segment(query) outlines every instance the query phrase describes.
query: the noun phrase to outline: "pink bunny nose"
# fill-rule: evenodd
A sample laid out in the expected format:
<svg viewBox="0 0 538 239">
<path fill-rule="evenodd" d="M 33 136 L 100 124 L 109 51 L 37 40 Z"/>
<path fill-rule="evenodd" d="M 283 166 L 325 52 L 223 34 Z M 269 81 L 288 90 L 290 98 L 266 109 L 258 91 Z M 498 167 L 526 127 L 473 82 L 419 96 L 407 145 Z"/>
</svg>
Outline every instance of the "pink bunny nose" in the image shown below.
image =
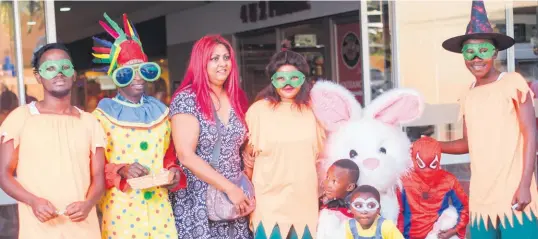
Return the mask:
<svg viewBox="0 0 538 239">
<path fill-rule="evenodd" d="M 378 159 L 374 158 L 368 158 L 363 161 L 364 166 L 369 169 L 372 170 L 376 169 L 379 165 L 380 163 Z"/>
</svg>

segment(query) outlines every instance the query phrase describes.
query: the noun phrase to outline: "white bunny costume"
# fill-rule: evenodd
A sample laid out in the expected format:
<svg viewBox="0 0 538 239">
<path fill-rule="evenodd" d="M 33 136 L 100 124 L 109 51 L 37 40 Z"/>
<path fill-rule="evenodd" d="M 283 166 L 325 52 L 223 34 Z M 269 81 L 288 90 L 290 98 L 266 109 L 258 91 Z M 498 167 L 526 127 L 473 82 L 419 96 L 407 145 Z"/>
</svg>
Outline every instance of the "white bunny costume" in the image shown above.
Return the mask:
<svg viewBox="0 0 538 239">
<path fill-rule="evenodd" d="M 400 177 L 413 167 L 409 152 L 410 148 L 410 142 L 406 135 L 399 126 L 412 121 L 421 116 L 424 106 L 422 98 L 417 91 L 406 89 L 395 89 L 383 94 L 377 98 L 369 105 L 362 109 L 360 104 L 356 101 L 353 94 L 342 86 L 328 81 L 318 81 L 311 90 L 312 107 L 316 116 L 328 131 L 329 135 L 325 147 L 325 159 L 320 171 L 320 178 L 325 178 L 325 173 L 328 167 L 337 160 L 346 158 L 354 161 L 360 167 L 360 177 L 358 181 L 358 185 L 371 185 L 378 189 L 381 194 L 381 215 L 385 218 L 397 222 L 399 206 L 396 194 L 396 189 L 401 187 Z"/>
</svg>

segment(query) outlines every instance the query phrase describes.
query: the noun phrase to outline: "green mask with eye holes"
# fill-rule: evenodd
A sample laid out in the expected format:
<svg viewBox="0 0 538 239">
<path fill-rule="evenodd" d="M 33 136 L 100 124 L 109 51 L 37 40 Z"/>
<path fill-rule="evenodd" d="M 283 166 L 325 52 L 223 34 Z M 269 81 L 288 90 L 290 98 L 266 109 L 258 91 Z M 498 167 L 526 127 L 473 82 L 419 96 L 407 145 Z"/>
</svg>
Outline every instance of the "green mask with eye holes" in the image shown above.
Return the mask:
<svg viewBox="0 0 538 239">
<path fill-rule="evenodd" d="M 47 80 L 50 80 L 57 76 L 60 73 L 67 77 L 70 77 L 74 75 L 74 67 L 72 63 L 69 59 L 64 59 L 60 60 L 51 60 L 43 62 L 39 67 L 38 72 L 41 77 Z"/>
<path fill-rule="evenodd" d="M 478 57 L 481 59 L 489 59 L 493 57 L 495 53 L 495 46 L 492 44 L 488 42 L 484 42 L 482 43 L 473 43 L 465 44 L 462 49 L 462 54 L 465 60 L 469 61 L 475 59 L 473 58 Z"/>
<path fill-rule="evenodd" d="M 271 78 L 273 86 L 278 89 L 285 87 L 286 85 L 290 85 L 295 88 L 300 87 L 304 82 L 306 77 L 305 76 L 302 72 L 298 71 L 293 71 L 289 72 L 275 72 Z"/>
</svg>

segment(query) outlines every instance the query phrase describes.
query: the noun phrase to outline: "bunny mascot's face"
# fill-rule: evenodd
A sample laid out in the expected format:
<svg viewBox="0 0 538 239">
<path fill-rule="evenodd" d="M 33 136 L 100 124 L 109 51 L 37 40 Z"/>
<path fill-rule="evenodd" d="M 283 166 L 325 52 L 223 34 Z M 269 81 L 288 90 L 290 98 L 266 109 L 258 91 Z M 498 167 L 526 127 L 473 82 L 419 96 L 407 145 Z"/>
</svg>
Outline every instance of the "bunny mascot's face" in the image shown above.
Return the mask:
<svg viewBox="0 0 538 239">
<path fill-rule="evenodd" d="M 313 110 L 316 116 L 329 132 L 329 136 L 325 150 L 325 159 L 321 168 L 323 173 L 335 161 L 341 159 L 351 159 L 360 167 L 359 185 L 367 184 L 376 187 L 381 193 L 385 194 L 399 184 L 401 176 L 413 167 L 413 162 L 410 157 L 410 141 L 399 125 L 410 122 L 421 116 L 423 109 L 423 101 L 419 94 L 415 91 L 407 89 L 398 89 L 392 90 L 380 96 L 363 110 L 350 91 L 339 85 L 328 81 L 323 81 L 315 84 L 311 92 Z"/>
</svg>

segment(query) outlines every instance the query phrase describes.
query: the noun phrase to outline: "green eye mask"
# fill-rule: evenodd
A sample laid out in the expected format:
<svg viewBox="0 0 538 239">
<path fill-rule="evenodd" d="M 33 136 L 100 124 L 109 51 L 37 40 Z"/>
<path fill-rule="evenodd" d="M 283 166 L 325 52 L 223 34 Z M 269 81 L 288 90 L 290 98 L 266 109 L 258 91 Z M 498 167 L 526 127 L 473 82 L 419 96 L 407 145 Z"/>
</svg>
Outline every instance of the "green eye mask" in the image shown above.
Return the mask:
<svg viewBox="0 0 538 239">
<path fill-rule="evenodd" d="M 271 78 L 273 86 L 278 89 L 282 88 L 287 85 L 290 85 L 295 88 L 300 87 L 304 82 L 306 77 L 305 76 L 302 72 L 298 71 L 292 71 L 290 72 L 276 72 Z"/>
<path fill-rule="evenodd" d="M 462 49 L 462 52 L 464 59 L 469 61 L 475 58 L 476 57 L 478 57 L 482 59 L 488 59 L 492 58 L 495 53 L 495 46 L 492 44 L 488 42 L 483 42 L 485 43 L 473 43 L 465 44 Z"/>
<path fill-rule="evenodd" d="M 60 60 L 52 60 L 43 62 L 40 66 L 38 72 L 40 76 L 47 80 L 50 80 L 57 76 L 60 73 L 67 77 L 70 77 L 74 75 L 74 67 L 71 61 L 67 59 L 64 59 Z"/>
</svg>

